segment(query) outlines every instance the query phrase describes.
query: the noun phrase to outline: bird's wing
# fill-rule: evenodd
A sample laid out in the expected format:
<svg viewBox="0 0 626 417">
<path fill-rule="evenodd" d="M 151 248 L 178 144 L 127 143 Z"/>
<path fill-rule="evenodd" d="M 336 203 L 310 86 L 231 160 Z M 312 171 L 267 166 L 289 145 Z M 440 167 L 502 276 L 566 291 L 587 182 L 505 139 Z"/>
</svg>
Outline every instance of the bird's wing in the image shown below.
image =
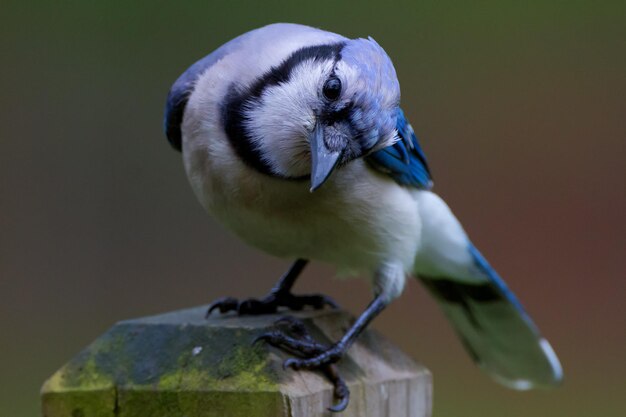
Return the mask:
<svg viewBox="0 0 626 417">
<path fill-rule="evenodd" d="M 421 189 L 429 189 L 433 187 L 432 178 L 427 164 L 425 155 L 420 145 L 412 127 L 406 118 L 402 110 L 398 109 L 397 123 L 396 128 L 400 139 L 392 145 L 375 152 L 367 156 L 366 160 L 373 168 L 390 176 L 398 183 L 402 185 L 412 186 Z"/>
<path fill-rule="evenodd" d="M 199 76 L 210 68 L 216 63 L 241 45 L 248 35 L 247 33 L 228 42 L 213 52 L 193 64 L 175 81 L 168 94 L 165 110 L 164 121 L 164 129 L 168 140 L 171 146 L 180 152 L 182 148 L 182 137 L 181 126 L 185 109 L 190 96 L 193 91 L 196 82 Z"/>
</svg>

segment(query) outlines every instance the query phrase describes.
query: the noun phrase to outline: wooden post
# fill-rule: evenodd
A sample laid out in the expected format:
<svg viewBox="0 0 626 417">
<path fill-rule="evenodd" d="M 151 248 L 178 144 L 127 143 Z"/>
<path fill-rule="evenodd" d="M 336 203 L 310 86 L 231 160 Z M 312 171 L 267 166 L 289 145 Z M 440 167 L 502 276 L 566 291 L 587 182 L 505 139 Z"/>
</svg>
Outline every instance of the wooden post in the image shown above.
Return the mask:
<svg viewBox="0 0 626 417">
<path fill-rule="evenodd" d="M 279 315 L 251 317 L 217 316 L 204 320 L 205 306 L 180 311 L 118 323 L 65 365 L 45 382 L 42 389 L 43 416 L 48 417 L 306 417 L 331 415 L 326 408 L 332 404 L 332 385 L 317 372 L 282 370 L 282 362 L 288 355 L 263 343 L 251 344 L 254 338 L 272 328 Z M 374 331 L 365 331 L 337 367 L 351 390 L 350 404 L 340 417 L 425 417 L 431 414 L 431 374 Z M 343 311 L 305 311 L 292 314 L 303 321 L 313 336 L 324 342 L 338 339 L 354 319 Z"/>
</svg>

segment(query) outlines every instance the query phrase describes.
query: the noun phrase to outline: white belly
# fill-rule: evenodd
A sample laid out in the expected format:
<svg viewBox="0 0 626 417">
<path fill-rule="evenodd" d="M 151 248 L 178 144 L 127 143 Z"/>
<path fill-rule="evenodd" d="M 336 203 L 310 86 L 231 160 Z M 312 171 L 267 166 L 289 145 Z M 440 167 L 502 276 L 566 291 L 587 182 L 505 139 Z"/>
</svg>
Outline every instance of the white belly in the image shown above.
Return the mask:
<svg viewBox="0 0 626 417">
<path fill-rule="evenodd" d="M 185 166 L 191 183 L 203 206 L 219 221 L 248 243 L 277 257 L 314 259 L 330 263 L 342 269 L 372 272 L 384 261 L 402 262 L 407 272 L 411 270 L 419 241 L 420 223 L 416 200 L 417 191 L 409 190 L 374 172 L 361 160 L 354 161 L 333 173 L 327 182 L 314 193 L 309 192 L 309 182 L 276 179 L 256 172 L 241 163 L 232 153 L 228 145 L 220 141 L 214 141 L 209 145 L 187 146 L 184 151 Z"/>
</svg>

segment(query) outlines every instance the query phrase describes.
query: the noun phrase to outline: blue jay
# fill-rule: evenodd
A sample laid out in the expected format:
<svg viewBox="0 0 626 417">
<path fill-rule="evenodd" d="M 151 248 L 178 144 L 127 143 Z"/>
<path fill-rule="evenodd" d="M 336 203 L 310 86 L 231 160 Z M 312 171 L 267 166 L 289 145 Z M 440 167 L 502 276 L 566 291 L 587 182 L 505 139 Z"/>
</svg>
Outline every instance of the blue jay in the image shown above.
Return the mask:
<svg viewBox="0 0 626 417">
<path fill-rule="evenodd" d="M 247 243 L 273 255 L 297 260 L 266 298 L 239 301 L 229 297 L 215 301 L 208 309 L 249 314 L 275 313 L 280 306 L 295 310 L 308 306 L 318 308 L 335 303 L 323 295 L 295 295 L 289 290 L 309 259 L 336 265 L 338 270 L 361 273 L 371 277 L 375 298 L 342 338 L 330 346 L 324 346 L 307 337 L 298 339 L 278 330 L 261 337 L 270 343 L 301 355 L 286 361 L 285 365 L 294 369 L 324 369 L 338 361 L 372 319 L 403 291 L 407 276 L 417 277 L 436 298 L 469 353 L 479 366 L 501 384 L 520 390 L 558 385 L 562 378 L 562 369 L 554 352 L 511 291 L 470 240 L 445 202 L 431 191 L 432 181 L 424 153 L 400 106 L 400 88 L 394 67 L 386 52 L 372 39 L 349 39 L 334 33 L 296 24 L 274 24 L 240 35 L 189 67 L 172 86 L 166 104 L 165 131 L 170 144 L 182 153 L 185 169 L 196 196 L 210 214 Z M 346 400 L 346 394 L 335 390 L 340 399 Z"/>
</svg>

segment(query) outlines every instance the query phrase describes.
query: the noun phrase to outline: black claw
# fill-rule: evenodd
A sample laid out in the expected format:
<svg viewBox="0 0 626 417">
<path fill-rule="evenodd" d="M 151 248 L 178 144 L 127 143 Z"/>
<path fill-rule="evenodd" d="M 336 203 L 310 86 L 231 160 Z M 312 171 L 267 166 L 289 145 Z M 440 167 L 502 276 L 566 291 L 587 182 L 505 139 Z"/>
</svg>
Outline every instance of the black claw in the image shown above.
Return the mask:
<svg viewBox="0 0 626 417">
<path fill-rule="evenodd" d="M 238 302 L 236 298 L 230 297 L 223 297 L 211 303 L 205 315 L 205 318 L 208 318 L 212 312 L 217 309 L 222 313 L 227 313 L 225 312 L 236 310 L 238 307 Z"/>
<path fill-rule="evenodd" d="M 332 406 L 327 408 L 329 412 L 340 412 L 344 411 L 347 407 L 349 403 L 350 398 L 349 393 L 349 391 L 345 397 L 336 397 L 339 398 L 339 402 L 336 404 Z"/>
<path fill-rule="evenodd" d="M 326 375 L 334 385 L 334 396 L 340 401 L 327 409 L 331 412 L 340 412 L 345 410 L 349 402 L 350 396 L 350 392 L 348 387 L 344 380 L 340 377 L 336 368 L 334 365 L 327 365 L 323 368 Z"/>
<path fill-rule="evenodd" d="M 290 368 L 294 370 L 299 370 L 299 366 L 298 365 L 300 361 L 298 359 L 294 358 L 289 358 L 283 362 L 283 369 L 286 370 L 289 368 Z"/>
<path fill-rule="evenodd" d="M 334 309 L 338 309 L 339 307 L 338 303 L 336 303 L 334 299 L 328 296 L 322 295 L 320 295 L 321 300 L 322 298 L 322 303 L 320 307 L 319 306 L 320 309 L 324 307 L 324 306 L 328 306 Z"/>
<path fill-rule="evenodd" d="M 267 333 L 265 333 L 258 336 L 252 341 L 251 345 L 254 345 L 261 341 L 268 341 L 271 339 L 271 335 Z"/>
<path fill-rule="evenodd" d="M 280 332 L 272 331 L 273 332 L 268 332 L 260 335 L 256 337 L 253 343 L 255 343 L 258 341 L 264 341 L 269 344 L 275 347 L 284 344 L 289 345 L 289 341 L 287 337 Z"/>
</svg>

